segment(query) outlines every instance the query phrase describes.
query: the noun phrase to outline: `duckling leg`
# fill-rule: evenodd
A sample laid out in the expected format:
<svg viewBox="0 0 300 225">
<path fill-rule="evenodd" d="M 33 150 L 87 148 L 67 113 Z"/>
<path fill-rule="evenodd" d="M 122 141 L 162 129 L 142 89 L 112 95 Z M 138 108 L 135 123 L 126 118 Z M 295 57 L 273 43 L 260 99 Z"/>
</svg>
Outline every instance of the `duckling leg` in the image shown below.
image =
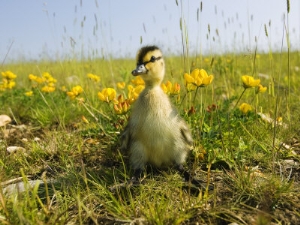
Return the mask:
<svg viewBox="0 0 300 225">
<path fill-rule="evenodd" d="M 184 168 L 182 164 L 178 165 L 177 164 L 177 169 L 184 178 L 186 182 L 189 182 L 193 180 L 193 176 L 186 170 Z"/>
<path fill-rule="evenodd" d="M 134 171 L 134 174 L 130 181 L 132 183 L 141 183 L 143 171 L 145 167 L 147 160 L 147 156 L 146 151 L 144 146 L 141 142 L 137 141 L 133 143 L 132 143 L 130 151 L 131 151 L 130 162 L 131 165 Z"/>
</svg>

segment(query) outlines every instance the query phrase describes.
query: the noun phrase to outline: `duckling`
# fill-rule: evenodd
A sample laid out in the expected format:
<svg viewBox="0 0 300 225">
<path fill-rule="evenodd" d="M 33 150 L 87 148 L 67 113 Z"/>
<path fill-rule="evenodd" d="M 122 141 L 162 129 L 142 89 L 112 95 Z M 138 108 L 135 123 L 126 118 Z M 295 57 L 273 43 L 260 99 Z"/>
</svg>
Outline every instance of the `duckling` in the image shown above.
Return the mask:
<svg viewBox="0 0 300 225">
<path fill-rule="evenodd" d="M 133 180 L 139 179 L 146 164 L 150 164 L 158 168 L 164 166 L 175 164 L 177 168 L 184 176 L 187 181 L 191 178 L 190 174 L 183 169 L 183 164 L 185 163 L 189 150 L 191 150 L 193 145 L 193 139 L 190 130 L 185 122 L 178 113 L 171 103 L 169 99 L 160 86 L 165 74 L 165 64 L 161 50 L 156 46 L 145 46 L 140 49 L 137 54 L 137 68 L 131 72 L 133 76 L 140 76 L 145 82 L 145 88 L 141 93 L 135 103 L 133 108 L 127 125 L 121 136 L 121 149 L 125 149 L 129 150 L 130 156 L 130 163 L 134 172 Z"/>
</svg>

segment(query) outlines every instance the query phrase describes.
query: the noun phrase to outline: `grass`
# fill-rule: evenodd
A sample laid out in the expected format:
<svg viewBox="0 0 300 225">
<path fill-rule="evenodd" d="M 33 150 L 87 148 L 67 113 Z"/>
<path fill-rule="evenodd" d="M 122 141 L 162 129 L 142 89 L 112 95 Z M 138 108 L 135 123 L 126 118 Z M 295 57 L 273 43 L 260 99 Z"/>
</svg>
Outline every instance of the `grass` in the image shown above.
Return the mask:
<svg viewBox="0 0 300 225">
<path fill-rule="evenodd" d="M 131 177 L 126 153 L 119 151 L 119 134 L 125 125 L 130 111 L 119 115 L 115 113 L 111 103 L 101 102 L 96 93 L 107 87 L 113 87 L 120 93 L 127 95 L 127 90 L 118 90 L 115 83 L 124 81 L 129 85 L 132 78 L 130 72 L 135 64 L 134 60 L 111 60 L 112 67 L 107 66 L 108 62 L 104 60 L 27 63 L 20 63 L 2 66 L 3 71 L 10 70 L 17 74 L 15 87 L 2 91 L 0 95 L 1 114 L 6 114 L 13 118 L 13 124 L 1 128 L 1 138 L 0 175 L 2 184 L 0 191 L 0 220 L 2 224 L 110 224 L 114 223 L 179 224 L 193 224 L 197 222 L 205 224 L 221 224 L 233 222 L 244 224 L 295 223 L 299 222 L 299 168 L 286 165 L 287 159 L 298 162 L 299 158 L 296 144 L 299 139 L 299 128 L 296 122 L 299 117 L 298 93 L 299 73 L 297 66 L 299 52 L 293 52 L 290 57 L 291 77 L 289 96 L 286 66 L 287 53 L 272 53 L 272 68 L 269 54 L 257 54 L 255 67 L 251 63 L 254 56 L 236 55 L 228 55 L 214 56 L 214 62 L 205 57 L 200 62 L 198 57 L 189 59 L 192 69 L 201 66 L 214 76 L 214 82 L 207 87 L 187 93 L 184 85 L 181 57 L 166 57 L 167 80 L 181 83 L 180 102 L 177 96 L 170 96 L 173 102 L 190 125 L 195 141 L 195 147 L 188 160 L 187 167 L 192 169 L 198 177 L 214 185 L 214 191 L 199 190 L 182 182 L 178 174 L 172 169 L 159 173 L 149 170 L 144 184 L 138 187 L 114 189 L 110 188 Z M 261 76 L 261 83 L 269 88 L 266 93 L 255 94 L 255 89 L 247 89 L 236 107 L 237 101 L 243 91 L 241 76 L 245 74 L 251 74 L 255 70 L 255 77 L 260 73 L 268 76 Z M 46 93 L 41 90 L 42 86 L 28 80 L 28 74 L 41 74 L 45 70 L 57 79 L 55 92 Z M 24 182 L 25 192 L 8 194 L 3 191 L 8 186 L 3 183 L 19 177 Z M 65 85 L 68 90 L 78 84 L 85 90 L 73 100 L 59 87 Z M 267 114 L 274 120 L 281 116 L 284 126 L 264 121 L 256 112 Z M 243 101 L 252 105 L 253 111 L 243 114 L 238 107 Z M 25 152 L 6 153 L 6 147 L 15 145 L 25 148 Z M 89 80 L 86 76 L 87 72 L 99 75 L 101 79 L 99 83 Z M 77 83 L 67 84 L 67 77 L 77 75 Z M 42 183 L 29 186 L 29 180 L 42 179 Z M 33 90 L 33 96 L 26 96 L 25 91 Z M 283 143 L 291 146 L 295 144 L 295 148 L 285 149 Z M 26 127 L 19 129 L 23 123 Z"/>
</svg>

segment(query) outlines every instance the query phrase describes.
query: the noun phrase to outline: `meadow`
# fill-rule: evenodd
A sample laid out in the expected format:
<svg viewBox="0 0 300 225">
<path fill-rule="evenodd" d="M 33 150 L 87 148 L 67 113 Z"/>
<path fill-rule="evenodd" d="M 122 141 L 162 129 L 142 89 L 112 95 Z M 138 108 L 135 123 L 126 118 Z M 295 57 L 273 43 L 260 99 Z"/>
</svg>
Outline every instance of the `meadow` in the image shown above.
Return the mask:
<svg viewBox="0 0 300 225">
<path fill-rule="evenodd" d="M 197 224 L 228 224 L 232 222 L 239 224 L 296 224 L 300 222 L 299 161 L 299 92 L 300 72 L 298 51 L 266 54 L 253 53 L 218 55 L 207 57 L 197 56 L 187 58 L 165 55 L 167 73 L 162 86 L 191 128 L 195 142 L 186 167 L 213 189 L 195 187 L 183 181 L 174 169 L 159 171 L 149 168 L 143 185 L 131 187 L 118 185 L 129 179 L 131 175 L 127 152 L 119 152 L 119 136 L 130 114 L 130 109 L 144 85 L 142 80 L 130 74 L 136 63 L 134 59 L 108 60 L 104 59 L 80 61 L 70 60 L 59 62 L 28 62 L 2 65 L 1 70 L 0 114 L 9 116 L 13 121 L 1 127 L 0 185 L 0 224 Z M 201 73 L 213 77 L 205 84 Z M 21 191 L 15 183 L 23 184 Z M 11 146 L 19 147 L 9 152 Z M 188 64 L 189 72 L 183 69 Z"/>
<path fill-rule="evenodd" d="M 290 50 L 288 23 L 285 32 L 288 47 L 286 51 L 273 51 L 271 47 L 266 53 L 254 50 L 205 55 L 188 51 L 188 34 L 183 18 L 179 18 L 183 51 L 181 55 L 164 54 L 166 65 L 166 76 L 161 86 L 190 127 L 194 138 L 194 146 L 184 167 L 194 174 L 196 178 L 203 181 L 203 188 L 184 181 L 174 168 L 162 169 L 148 167 L 141 185 L 123 185 L 131 178 L 132 173 L 128 160 L 128 153 L 120 150 L 120 135 L 127 123 L 132 106 L 144 87 L 143 79 L 130 75 L 136 64 L 135 59 L 127 58 L 115 59 L 108 57 L 81 60 L 75 59 L 7 62 L 0 65 L 0 224 L 195 224 L 300 224 L 300 176 L 299 172 L 300 136 L 299 120 L 300 112 L 300 64 L 300 52 Z M 202 11 L 202 1 L 196 16 Z M 264 34 L 268 37 L 266 24 Z M 287 15 L 290 10 L 288 0 Z"/>
</svg>

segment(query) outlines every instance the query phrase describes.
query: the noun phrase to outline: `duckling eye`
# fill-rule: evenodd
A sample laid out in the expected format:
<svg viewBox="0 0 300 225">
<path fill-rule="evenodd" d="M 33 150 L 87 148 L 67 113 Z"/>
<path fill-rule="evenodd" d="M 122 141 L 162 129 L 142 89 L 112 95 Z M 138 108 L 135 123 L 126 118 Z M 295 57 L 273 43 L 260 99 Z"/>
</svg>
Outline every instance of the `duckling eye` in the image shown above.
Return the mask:
<svg viewBox="0 0 300 225">
<path fill-rule="evenodd" d="M 152 56 L 149 61 L 153 63 L 153 62 L 157 61 L 156 60 L 155 56 Z"/>
<path fill-rule="evenodd" d="M 150 62 L 154 63 L 155 61 L 160 59 L 163 57 L 160 56 L 156 58 L 155 56 L 152 56 L 149 61 L 144 62 L 143 64 L 145 67 L 147 63 L 148 64 Z"/>
</svg>

